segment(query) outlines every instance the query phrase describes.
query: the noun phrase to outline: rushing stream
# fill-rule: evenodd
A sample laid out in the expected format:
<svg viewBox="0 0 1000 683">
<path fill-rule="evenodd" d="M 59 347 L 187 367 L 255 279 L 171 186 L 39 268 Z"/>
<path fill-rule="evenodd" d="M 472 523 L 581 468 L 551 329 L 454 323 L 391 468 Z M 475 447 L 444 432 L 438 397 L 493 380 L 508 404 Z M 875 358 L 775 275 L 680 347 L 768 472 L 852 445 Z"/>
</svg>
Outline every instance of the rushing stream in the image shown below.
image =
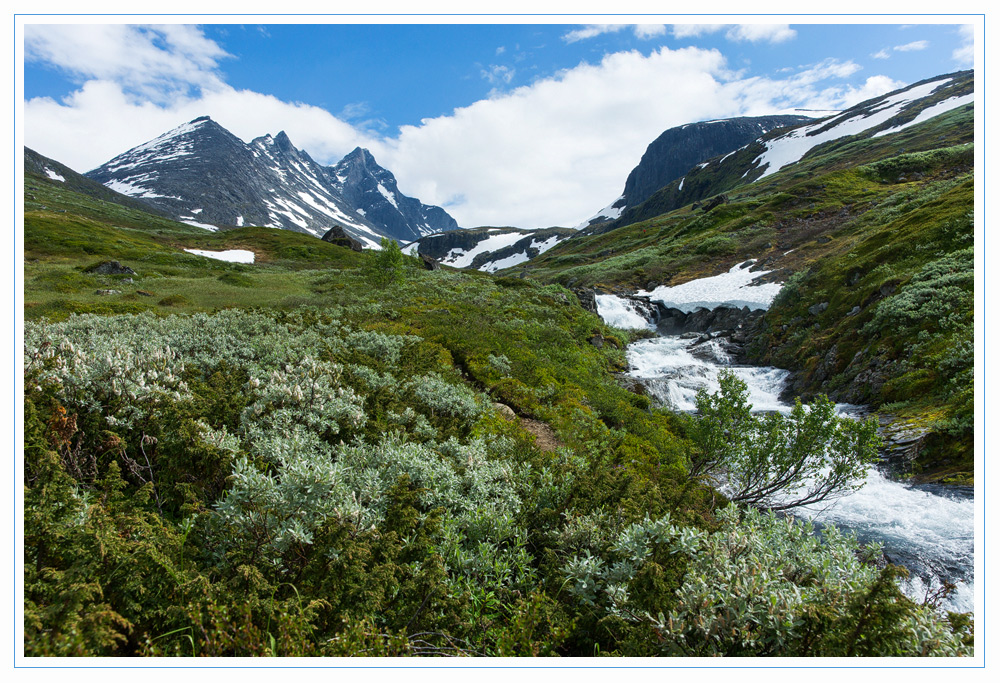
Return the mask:
<svg viewBox="0 0 1000 683">
<path fill-rule="evenodd" d="M 919 602 L 943 580 L 956 584 L 956 590 L 941 606 L 952 611 L 974 611 L 974 500 L 971 490 L 954 490 L 938 486 L 908 485 L 889 479 L 873 468 L 861 489 L 819 509 L 796 508 L 792 511 L 799 517 L 852 530 L 862 543 L 875 541 L 881 544 L 889 560 L 908 569 L 911 577 L 904 590 Z M 712 392 L 718 388 L 718 373 L 724 368 L 730 369 L 748 385 L 752 406 L 759 411 L 787 411 L 791 407 L 779 399 L 789 373 L 777 368 L 733 365 L 721 344 L 711 341 L 694 346 L 694 338 L 679 336 L 660 336 L 634 342 L 627 351 L 631 375 L 642 380 L 652 397 L 676 410 L 693 412 L 695 394 L 703 387 Z M 609 295 L 598 295 L 598 312 L 608 325 L 627 329 L 656 329 L 629 300 Z M 840 412 L 849 415 L 858 410 L 855 406 L 839 405 Z"/>
</svg>

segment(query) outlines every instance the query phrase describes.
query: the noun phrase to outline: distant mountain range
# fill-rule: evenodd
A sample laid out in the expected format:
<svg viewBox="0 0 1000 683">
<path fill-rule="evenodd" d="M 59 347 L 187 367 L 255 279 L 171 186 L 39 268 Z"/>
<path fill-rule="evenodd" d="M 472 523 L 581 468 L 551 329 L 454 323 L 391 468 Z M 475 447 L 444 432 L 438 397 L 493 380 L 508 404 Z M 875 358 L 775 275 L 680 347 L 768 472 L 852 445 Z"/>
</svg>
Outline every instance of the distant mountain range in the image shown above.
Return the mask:
<svg viewBox="0 0 1000 683">
<path fill-rule="evenodd" d="M 197 118 L 118 156 L 84 175 L 112 189 L 138 200 L 175 219 L 212 230 L 222 227 L 251 225 L 289 229 L 320 237 L 337 225 L 368 247 L 378 246 L 383 235 L 406 243 L 427 234 L 459 228 L 457 222 L 444 210 L 401 194 L 392 173 L 378 165 L 371 153 L 358 147 L 333 167 L 323 167 L 293 145 L 285 132 L 259 137 L 247 144 L 207 116 Z"/>
</svg>

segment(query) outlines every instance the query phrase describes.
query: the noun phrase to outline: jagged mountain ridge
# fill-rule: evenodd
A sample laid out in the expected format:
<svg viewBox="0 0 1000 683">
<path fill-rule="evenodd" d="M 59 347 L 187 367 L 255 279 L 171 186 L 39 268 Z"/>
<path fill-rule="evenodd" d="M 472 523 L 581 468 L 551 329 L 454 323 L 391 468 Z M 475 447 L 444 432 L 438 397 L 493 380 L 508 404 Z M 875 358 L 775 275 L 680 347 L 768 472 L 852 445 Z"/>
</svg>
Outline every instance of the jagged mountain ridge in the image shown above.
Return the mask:
<svg viewBox="0 0 1000 683">
<path fill-rule="evenodd" d="M 357 150 L 335 167 L 323 167 L 294 145 L 284 132 L 259 137 L 247 144 L 207 116 L 200 117 L 132 149 L 84 175 L 113 189 L 142 201 L 179 220 L 210 229 L 226 226 L 256 225 L 294 230 L 320 237 L 332 227 L 340 226 L 367 246 L 377 247 L 383 236 L 406 241 L 420 235 L 456 227 L 454 220 L 443 210 L 424 205 L 399 193 L 392 173 L 378 166 L 368 152 L 363 150 L 366 164 L 360 165 L 351 161 Z"/>
<path fill-rule="evenodd" d="M 334 166 L 324 169 L 326 176 L 335 187 L 339 189 L 345 200 L 367 219 L 395 238 L 405 242 L 417 239 L 424 235 L 460 228 L 457 223 L 443 208 L 423 204 L 419 200 L 405 196 L 399 191 L 394 174 L 377 164 L 369 150 L 357 147 Z"/>
<path fill-rule="evenodd" d="M 804 123 L 814 120 L 808 117 L 792 115 L 773 115 L 775 116 L 743 117 L 691 123 L 668 129 L 649 144 L 639 163 L 628 175 L 622 195 L 579 227 L 590 227 L 613 220 L 621 215 L 626 209 L 638 206 L 662 188 L 681 177 L 695 165 L 718 156 L 732 152 L 772 130 Z"/>
</svg>

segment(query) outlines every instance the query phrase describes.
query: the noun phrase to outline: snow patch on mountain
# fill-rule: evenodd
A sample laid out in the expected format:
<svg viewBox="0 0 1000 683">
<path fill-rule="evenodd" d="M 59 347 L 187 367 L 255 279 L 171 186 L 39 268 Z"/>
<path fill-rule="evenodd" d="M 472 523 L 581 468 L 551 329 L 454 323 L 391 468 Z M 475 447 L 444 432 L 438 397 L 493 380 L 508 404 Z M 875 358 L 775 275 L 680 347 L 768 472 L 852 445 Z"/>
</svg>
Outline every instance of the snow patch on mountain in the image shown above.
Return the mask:
<svg viewBox="0 0 1000 683">
<path fill-rule="evenodd" d="M 625 198 L 623 194 L 617 198 L 610 204 L 602 209 L 594 215 L 581 223 L 574 228 L 578 230 L 585 228 L 591 224 L 598 221 L 602 222 L 616 219 L 620 217 L 625 208 L 624 200 Z M 615 204 L 621 204 L 617 208 Z"/>
<path fill-rule="evenodd" d="M 440 262 L 445 265 L 461 268 L 470 266 L 477 255 L 498 250 L 512 245 L 525 237 L 521 232 L 512 232 L 491 236 L 481 241 L 473 248 L 469 250 L 459 249 L 452 249 Z"/>
<path fill-rule="evenodd" d="M 762 179 L 777 172 L 782 168 L 800 160 L 812 149 L 827 142 L 841 138 L 858 134 L 883 124 L 898 114 L 909 104 L 929 95 L 939 87 L 951 81 L 949 77 L 913 87 L 885 98 L 868 109 L 864 113 L 850 117 L 825 130 L 832 122 L 828 119 L 822 120 L 813 125 L 801 127 L 765 143 L 766 151 L 755 160 L 754 166 L 767 168 L 758 180 Z"/>
<path fill-rule="evenodd" d="M 193 249 L 185 249 L 184 251 L 197 255 L 219 260 L 230 262 L 252 264 L 255 260 L 255 252 L 247 250 L 234 250 L 216 251 Z"/>
<path fill-rule="evenodd" d="M 503 269 L 515 266 L 528 261 L 533 257 L 528 251 L 537 249 L 536 256 L 541 254 L 553 247 L 565 238 L 555 235 L 546 240 L 532 240 L 528 247 L 523 251 L 495 261 L 490 261 L 480 266 L 477 270 L 493 273 Z"/>
<path fill-rule="evenodd" d="M 218 231 L 219 227 L 215 225 L 207 224 L 194 221 L 192 216 L 192 218 L 181 218 L 180 221 L 181 222 L 194 227 L 198 227 L 212 232 Z"/>
<path fill-rule="evenodd" d="M 61 182 L 65 182 L 65 178 L 63 176 L 48 168 L 44 168 L 45 172 L 50 179 L 55 180 Z"/>
<path fill-rule="evenodd" d="M 880 137 L 886 135 L 895 133 L 964 105 L 973 103 L 975 97 L 974 93 L 970 93 L 963 96 L 952 97 L 937 103 L 925 109 L 912 120 L 899 126 L 876 133 L 873 137 Z"/>
<path fill-rule="evenodd" d="M 722 306 L 748 307 L 752 309 L 768 309 L 782 287 L 782 283 L 753 284 L 753 281 L 772 271 L 750 271 L 754 260 L 750 260 L 733 267 L 726 273 L 710 277 L 697 279 L 674 287 L 661 286 L 656 288 L 651 292 L 640 291 L 637 295 L 661 302 L 667 307 L 676 308 L 686 313 L 702 308 L 712 309 Z"/>
<path fill-rule="evenodd" d="M 391 204 L 398 210 L 399 208 L 395 198 L 395 194 L 387 189 L 380 183 L 378 183 L 377 188 L 378 192 Z"/>
</svg>

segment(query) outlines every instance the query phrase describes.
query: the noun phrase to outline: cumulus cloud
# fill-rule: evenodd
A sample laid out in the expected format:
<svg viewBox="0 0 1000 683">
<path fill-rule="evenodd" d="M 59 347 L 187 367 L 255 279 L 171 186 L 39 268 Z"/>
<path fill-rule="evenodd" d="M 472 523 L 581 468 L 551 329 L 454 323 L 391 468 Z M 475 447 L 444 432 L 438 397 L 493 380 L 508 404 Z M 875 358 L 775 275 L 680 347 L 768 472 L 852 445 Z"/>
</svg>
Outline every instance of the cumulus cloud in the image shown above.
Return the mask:
<svg viewBox="0 0 1000 683">
<path fill-rule="evenodd" d="M 885 49 L 883 49 L 878 52 L 871 54 L 871 57 L 877 59 L 889 59 L 891 54 Z"/>
<path fill-rule="evenodd" d="M 218 88 L 223 86 L 217 70 L 219 60 L 229 56 L 217 43 L 205 37 L 198 27 L 179 25 L 153 26 L 109 25 L 28 25 L 24 27 L 24 52 L 26 61 L 40 61 L 63 71 L 83 82 L 91 79 L 112 81 L 121 85 L 123 90 L 154 101 L 167 102 L 195 88 Z"/>
<path fill-rule="evenodd" d="M 952 52 L 952 59 L 964 66 L 972 66 L 974 61 L 974 51 L 975 29 L 974 25 L 962 25 L 958 30 L 961 40 L 961 45 Z"/>
<path fill-rule="evenodd" d="M 386 141 L 376 154 L 399 177 L 400 187 L 425 201 L 445 206 L 463 226 L 512 224 L 524 227 L 575 225 L 615 197 L 648 144 L 665 129 L 693 121 L 742 115 L 761 115 L 794 108 L 841 109 L 863 97 L 866 88 L 822 87 L 825 82 L 857 72 L 858 64 L 829 60 L 780 80 L 735 77 L 718 51 L 689 48 L 678 50 L 660 49 L 646 56 L 634 51 L 609 54 L 597 65 L 584 64 L 549 78 L 414 126 L 403 127 L 398 138 Z"/>
<path fill-rule="evenodd" d="M 380 135 L 309 104 L 286 102 L 267 94 L 235 89 L 219 81 L 214 69 L 225 53 L 202 44 L 199 32 L 188 32 L 187 41 L 161 38 L 152 45 L 173 52 L 145 60 L 156 68 L 131 69 L 105 57 L 74 67 L 84 83 L 65 99 L 37 98 L 25 102 L 25 144 L 83 172 L 184 122 L 207 114 L 244 141 L 283 129 L 295 144 L 321 163 L 332 164 L 356 146 L 366 147 L 396 175 L 403 193 L 446 207 L 462 226 L 513 225 L 528 227 L 577 224 L 614 198 L 649 143 L 665 129 L 693 121 L 744 115 L 761 115 L 794 108 L 839 109 L 894 87 L 892 80 L 875 75 L 856 88 L 842 82 L 861 68 L 853 62 L 829 60 L 774 77 L 744 77 L 731 70 L 720 52 L 692 47 L 674 50 L 662 47 L 644 55 L 636 50 L 609 54 L 596 64 L 585 63 L 415 125 L 403 126 L 395 137 Z M 158 74 L 173 75 L 179 86 L 164 78 L 171 98 L 140 98 L 135 93 L 162 78 Z M 342 111 L 342 116 L 364 115 L 363 108 Z M 38 48 L 36 54 L 55 54 L 55 48 Z M 193 70 L 185 72 L 174 65 L 187 62 Z M 502 81 L 504 71 L 488 72 Z M 54 41 L 36 40 L 41 47 Z M 128 35 L 149 38 L 140 31 Z"/>
<path fill-rule="evenodd" d="M 761 42 L 780 43 L 796 37 L 797 33 L 787 24 L 740 24 L 736 25 L 718 24 L 674 24 L 671 29 L 675 38 L 692 38 L 714 33 L 726 29 L 726 39 L 736 42 Z"/>
<path fill-rule="evenodd" d="M 563 42 L 572 43 L 591 38 L 607 33 L 615 33 L 627 29 L 631 29 L 636 37 L 642 39 L 647 39 L 666 34 L 666 24 L 638 24 L 634 25 L 618 24 L 591 24 L 572 31 L 562 36 Z"/>
<path fill-rule="evenodd" d="M 929 46 L 929 42 L 925 40 L 918 40 L 920 41 L 915 41 L 905 44 L 892 47 L 894 51 L 905 52 L 925 50 Z"/>
<path fill-rule="evenodd" d="M 730 28 L 727 32 L 727 38 L 736 41 L 781 43 L 796 37 L 797 33 L 786 24 L 742 24 Z"/>
</svg>

